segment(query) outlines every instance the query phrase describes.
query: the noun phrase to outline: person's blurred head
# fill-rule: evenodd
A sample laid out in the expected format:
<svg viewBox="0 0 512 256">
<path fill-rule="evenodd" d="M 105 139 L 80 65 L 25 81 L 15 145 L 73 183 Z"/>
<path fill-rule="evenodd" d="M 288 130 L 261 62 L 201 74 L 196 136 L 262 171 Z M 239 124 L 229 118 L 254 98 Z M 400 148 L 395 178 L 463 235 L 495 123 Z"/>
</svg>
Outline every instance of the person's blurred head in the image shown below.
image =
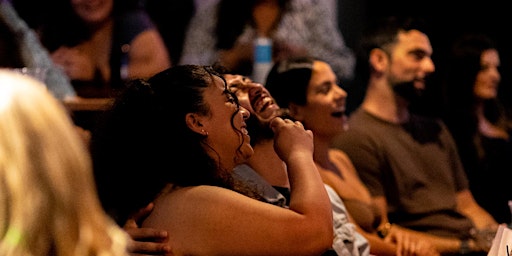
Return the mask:
<svg viewBox="0 0 512 256">
<path fill-rule="evenodd" d="M 454 42 L 452 49 L 452 54 L 449 60 L 450 61 L 448 74 L 450 78 L 450 88 L 454 93 L 469 99 L 482 100 L 496 98 L 498 93 L 498 87 L 501 77 L 499 69 L 500 65 L 500 56 L 494 43 L 488 36 L 481 34 L 468 34 L 461 37 Z"/>
<path fill-rule="evenodd" d="M 179 186 L 212 185 L 236 189 L 231 179 L 232 171 L 235 166 L 246 161 L 253 153 L 245 122 L 250 114 L 245 108 L 239 106 L 236 96 L 228 90 L 224 78 L 210 67 L 204 66 L 187 65 L 171 67 L 146 80 L 133 80 L 116 100 L 103 125 L 92 137 L 92 150 L 102 198 L 107 207 L 117 209 L 122 221 L 132 212 L 143 207 L 155 197 L 166 184 Z"/>
<path fill-rule="evenodd" d="M 505 110 L 498 96 L 499 89 L 499 85 L 501 81 L 500 66 L 500 57 L 497 47 L 492 39 L 488 35 L 477 33 L 469 33 L 461 36 L 455 40 L 452 46 L 445 76 L 446 78 L 443 89 L 446 110 L 452 115 L 451 119 L 465 118 L 471 125 L 473 131 L 476 131 L 477 123 L 476 106 L 482 104 L 485 118 L 495 124 L 505 125 Z M 469 127 L 466 122 L 463 126 L 461 121 L 456 121 L 462 126 Z M 460 129 L 469 129 L 463 127 Z"/>
<path fill-rule="evenodd" d="M 345 106 L 347 94 L 342 88 L 337 85 L 337 78 L 329 64 L 323 61 L 307 57 L 296 57 L 276 62 L 267 77 L 266 87 L 280 106 L 287 109 L 290 116 L 294 119 L 302 122 L 307 129 L 311 129 L 316 135 L 332 136 L 337 134 L 347 128 L 345 112 Z"/>
<path fill-rule="evenodd" d="M 377 19 L 374 24 L 365 31 L 362 38 L 359 51 L 360 57 L 360 72 L 369 79 L 385 79 L 395 92 L 410 102 L 414 101 L 425 89 L 425 79 L 435 71 L 435 66 L 431 58 L 433 51 L 428 35 L 428 29 L 426 23 L 421 18 L 399 17 L 386 17 L 381 19 Z"/>
<path fill-rule="evenodd" d="M 0 70 L 0 255 L 126 255 L 127 236 L 105 215 L 96 193 L 90 157 L 86 146 L 80 137 L 71 119 L 61 102 L 54 98 L 44 84 L 30 77 L 7 70 Z"/>
</svg>

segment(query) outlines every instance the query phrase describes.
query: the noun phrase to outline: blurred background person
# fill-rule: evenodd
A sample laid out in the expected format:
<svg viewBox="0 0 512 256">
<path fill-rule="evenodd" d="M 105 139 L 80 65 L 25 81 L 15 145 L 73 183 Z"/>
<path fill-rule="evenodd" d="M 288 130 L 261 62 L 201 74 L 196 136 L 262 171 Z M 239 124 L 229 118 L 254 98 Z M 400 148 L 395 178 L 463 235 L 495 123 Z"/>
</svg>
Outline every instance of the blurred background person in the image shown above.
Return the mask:
<svg viewBox="0 0 512 256">
<path fill-rule="evenodd" d="M 149 77 L 171 66 L 170 58 L 165 44 L 159 32 L 146 12 L 137 1 L 105 0 L 60 0 L 51 8 L 47 8 L 50 13 L 41 18 L 40 24 L 36 27 L 43 45 L 50 51 L 53 61 L 62 68 L 71 80 L 78 96 L 85 97 L 110 97 L 118 89 L 122 87 L 125 80 L 132 78 L 140 78 Z"/>
<path fill-rule="evenodd" d="M 440 255 L 429 242 L 414 238 L 398 231 L 392 233 L 385 239 L 379 236 L 378 230 L 382 224 L 382 214 L 372 198 L 369 190 L 361 180 L 349 157 L 342 151 L 330 146 L 332 139 L 349 128 L 345 113 L 347 94 L 337 83 L 336 76 L 330 66 L 324 61 L 308 57 L 296 57 L 277 61 L 268 76 L 266 87 L 279 105 L 286 109 L 290 117 L 303 123 L 305 127 L 314 133 L 314 160 L 324 182 L 335 190 L 346 206 L 349 218 L 355 223 L 358 231 L 369 241 L 371 254 L 378 255 Z"/>
<path fill-rule="evenodd" d="M 3 69 L 0 74 L 0 184 L 0 255 L 10 256 L 29 255 L 45 256 L 49 255 L 62 256 L 74 255 L 79 256 L 103 255 L 122 256 L 127 255 L 128 236 L 104 212 L 98 199 L 88 150 L 76 131 L 72 122 L 62 104 L 48 92 L 44 84 L 32 78 Z"/>
<path fill-rule="evenodd" d="M 215 255 L 308 255 L 320 254 L 331 247 L 333 239 L 332 211 L 329 200 L 313 161 L 312 134 L 299 123 L 277 117 L 272 119 L 271 124 L 276 137 L 275 150 L 288 165 L 290 181 L 290 207 L 284 208 L 266 203 L 255 189 L 233 178 L 233 170 L 236 165 L 243 163 L 254 153 L 245 121 L 251 115 L 244 107 L 240 106 L 235 95 L 229 90 L 223 77 L 208 66 L 189 65 L 170 68 L 146 80 L 136 79 L 123 92 L 110 109 L 104 124 L 92 137 L 92 149 L 97 183 L 104 207 L 122 224 L 134 213 L 154 201 L 155 208 L 143 222 L 142 227 L 163 228 L 169 235 L 167 242 L 175 254 Z M 175 146 L 180 149 L 171 154 L 159 146 Z M 182 164 L 188 168 L 174 168 Z M 171 99 L 181 97 L 180 101 Z"/>
<path fill-rule="evenodd" d="M 74 98 L 76 94 L 67 76 L 52 60 L 48 51 L 41 43 L 36 33 L 18 13 L 14 7 L 10 0 L 0 0 L 0 31 L 1 35 L 0 44 L 0 67 L 23 69 L 28 72 L 38 69 L 40 80 L 44 81 L 47 87 L 52 93 L 56 97 L 61 100 L 65 99 Z"/>
<path fill-rule="evenodd" d="M 385 236 L 398 230 L 410 233 L 416 237 L 431 242 L 442 255 L 455 255 L 471 253 L 475 255 L 486 255 L 493 238 L 481 236 L 482 232 L 491 234 L 497 230 L 498 224 L 491 215 L 476 202 L 469 188 L 469 183 L 458 154 L 456 145 L 447 128 L 441 119 L 423 115 L 411 110 L 411 105 L 420 100 L 426 85 L 427 78 L 436 70 L 432 59 L 433 49 L 428 35 L 429 27 L 423 19 L 407 16 L 388 16 L 376 21 L 365 32 L 361 42 L 361 58 L 366 60 L 366 69 L 364 73 L 359 73 L 367 83 L 365 96 L 361 104 L 348 118 L 349 129 L 335 138 L 332 146 L 341 149 L 350 157 L 361 179 L 369 190 L 382 215 L 381 234 Z"/>
<path fill-rule="evenodd" d="M 250 0 L 246 1 L 230 0 L 213 0 L 200 5 L 196 8 L 196 13 L 191 20 L 185 36 L 184 46 L 180 62 L 182 64 L 211 64 L 218 61 L 236 74 L 251 76 L 253 71 L 253 45 L 256 37 L 264 37 L 272 40 L 272 47 L 273 61 L 292 56 L 303 55 L 310 55 L 323 59 L 331 65 L 338 78 L 342 80 L 349 80 L 353 77 L 355 58 L 351 49 L 347 47 L 339 30 L 336 13 L 337 4 L 333 1 L 289 0 Z"/>
<path fill-rule="evenodd" d="M 215 68 L 224 75 L 228 88 L 236 95 L 241 106 L 247 109 L 251 114 L 247 120 L 247 129 L 251 137 L 251 144 L 255 153 L 243 164 L 238 165 L 234 168 L 235 178 L 256 188 L 266 202 L 287 208 L 290 206 L 290 183 L 288 178 L 286 165 L 274 149 L 274 134 L 269 124 L 273 117 L 285 115 L 262 84 L 253 82 L 250 78 L 240 75 L 232 74 L 220 67 Z M 368 256 L 370 250 L 367 240 L 355 230 L 355 226 L 349 219 L 344 203 L 335 191 L 330 186 L 325 185 L 332 205 L 334 237 L 332 249 L 325 252 L 321 255 Z M 145 216 L 141 215 L 136 216 L 124 225 L 124 229 L 136 240 L 133 244 L 138 246 L 132 247 L 132 251 L 141 253 L 160 254 L 161 246 L 158 241 L 166 241 L 148 228 L 138 228 L 137 221 L 141 222 Z M 146 207 L 141 213 L 147 212 Z"/>
<path fill-rule="evenodd" d="M 445 74 L 443 88 L 445 104 L 442 112 L 444 120 L 456 142 L 459 154 L 468 177 L 471 190 L 477 202 L 491 214 L 499 223 L 511 223 L 511 213 L 508 204 L 508 200 L 512 200 L 512 191 L 506 189 L 512 180 L 512 123 L 508 120 L 505 109 L 498 96 L 501 78 L 500 67 L 500 57 L 497 47 L 489 36 L 482 34 L 464 34 L 454 42 Z"/>
</svg>

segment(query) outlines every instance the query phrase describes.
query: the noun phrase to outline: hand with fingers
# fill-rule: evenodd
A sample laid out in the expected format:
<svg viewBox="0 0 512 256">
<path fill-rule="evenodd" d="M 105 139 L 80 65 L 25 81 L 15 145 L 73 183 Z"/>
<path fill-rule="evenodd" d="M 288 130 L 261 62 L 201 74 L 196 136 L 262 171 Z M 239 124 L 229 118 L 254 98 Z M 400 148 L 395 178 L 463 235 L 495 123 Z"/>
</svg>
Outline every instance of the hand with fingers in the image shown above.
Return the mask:
<svg viewBox="0 0 512 256">
<path fill-rule="evenodd" d="M 312 155 L 314 147 L 313 144 L 313 133 L 309 130 L 304 129 L 302 123 L 288 119 L 283 119 L 279 117 L 275 117 L 271 122 L 270 125 L 274 132 L 274 147 L 280 158 L 286 162 L 292 155 L 301 154 Z"/>
<path fill-rule="evenodd" d="M 413 235 L 398 226 L 394 225 L 389 227 L 389 233 L 384 239 L 385 241 L 393 243 L 397 245 L 397 256 L 440 256 L 440 254 L 432 244 L 425 239 L 421 239 Z"/>
<path fill-rule="evenodd" d="M 139 226 L 139 222 L 149 215 L 153 209 L 154 205 L 152 202 L 128 219 L 124 225 L 123 228 L 131 238 L 131 242 L 129 243 L 128 250 L 132 256 L 153 255 L 171 255 L 171 249 L 167 243 L 164 243 L 167 241 L 168 235 L 166 231 L 152 228 L 142 228 Z"/>
</svg>

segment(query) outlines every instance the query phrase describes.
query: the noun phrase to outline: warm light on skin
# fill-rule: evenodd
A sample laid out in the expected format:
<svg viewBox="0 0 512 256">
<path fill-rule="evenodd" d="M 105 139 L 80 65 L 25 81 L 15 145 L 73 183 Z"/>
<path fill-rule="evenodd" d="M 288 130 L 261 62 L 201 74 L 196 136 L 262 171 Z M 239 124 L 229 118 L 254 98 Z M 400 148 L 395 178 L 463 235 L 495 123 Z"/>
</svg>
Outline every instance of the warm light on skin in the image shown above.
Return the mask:
<svg viewBox="0 0 512 256">
<path fill-rule="evenodd" d="M 325 134 L 327 136 L 333 136 L 342 132 L 348 128 L 347 119 L 345 112 L 345 108 L 347 93 L 338 85 L 336 76 L 332 69 L 327 63 L 320 61 L 315 61 L 313 65 L 313 72 L 307 90 L 307 104 L 304 106 L 297 106 L 298 109 L 296 118 L 304 123 L 307 128 L 315 131 L 315 135 Z"/>
<path fill-rule="evenodd" d="M 395 78 L 391 81 L 391 84 L 396 84 L 408 81 L 414 81 L 415 88 L 421 90 L 425 89 L 425 78 L 435 71 L 435 66 L 431 58 L 433 51 L 430 41 L 427 35 L 417 30 L 413 30 L 406 32 L 400 32 L 398 36 L 398 42 L 394 45 L 392 50 L 393 52 L 392 59 L 389 61 L 393 63 L 389 64 L 391 74 L 390 78 Z"/>
<path fill-rule="evenodd" d="M 496 98 L 498 94 L 498 86 L 501 79 L 500 73 L 498 69 L 500 65 L 500 59 L 498 51 L 495 49 L 489 49 L 482 52 L 481 57 L 481 70 L 477 74 L 473 90 L 474 95 L 479 99 L 485 100 L 488 99 Z"/>
<path fill-rule="evenodd" d="M 229 93 L 225 90 L 224 83 L 219 77 L 214 77 L 214 85 L 207 88 L 204 93 L 204 100 L 210 107 L 211 114 L 200 121 L 204 130 L 208 132 L 207 141 L 210 146 L 216 150 L 212 152 L 213 156 L 218 154 L 222 157 L 218 159 L 232 159 L 231 157 L 235 152 L 236 156 L 233 162 L 222 162 L 221 164 L 227 170 L 232 170 L 235 166 L 244 162 L 251 157 L 254 152 L 250 142 L 250 137 L 247 131 L 245 120 L 249 118 L 250 112 L 241 105 L 237 113 L 233 118 L 233 113 L 237 111 L 237 105 Z M 232 127 L 232 118 L 235 128 Z M 242 131 L 240 133 L 234 130 Z"/>
<path fill-rule="evenodd" d="M 275 102 L 266 88 L 262 84 L 254 82 L 247 77 L 239 75 L 227 74 L 223 75 L 226 80 L 229 90 L 235 93 L 241 106 L 247 109 L 252 114 L 256 115 L 262 120 L 270 120 L 278 114 L 279 106 Z"/>
</svg>

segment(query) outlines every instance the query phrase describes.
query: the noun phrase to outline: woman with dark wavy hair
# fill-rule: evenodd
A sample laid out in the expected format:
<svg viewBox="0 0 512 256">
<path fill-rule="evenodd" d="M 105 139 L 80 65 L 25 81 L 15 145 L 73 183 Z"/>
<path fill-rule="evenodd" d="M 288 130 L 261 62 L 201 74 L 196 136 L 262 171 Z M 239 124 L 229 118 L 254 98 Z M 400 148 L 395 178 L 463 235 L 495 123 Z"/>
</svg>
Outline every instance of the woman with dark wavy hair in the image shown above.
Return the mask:
<svg viewBox="0 0 512 256">
<path fill-rule="evenodd" d="M 498 48 L 489 36 L 482 34 L 468 34 L 462 36 L 454 43 L 443 89 L 445 98 L 444 119 L 452 134 L 457 144 L 459 153 L 470 182 L 470 188 L 477 202 L 491 214 L 499 223 L 510 223 L 511 217 L 508 200 L 512 199 L 512 192 L 501 188 L 508 187 L 512 179 L 512 163 L 510 158 L 512 154 L 512 126 L 498 95 L 501 78 L 500 69 L 500 58 Z"/>
<path fill-rule="evenodd" d="M 275 149 L 288 166 L 291 187 L 290 208 L 285 208 L 266 203 L 255 190 L 233 178 L 233 170 L 235 166 L 244 162 L 254 153 L 246 127 L 246 120 L 250 115 L 247 110 L 239 105 L 236 96 L 229 90 L 223 77 L 208 66 L 186 65 L 167 69 L 146 80 L 134 80 L 118 98 L 101 126 L 93 133 L 92 144 L 93 159 L 100 197 L 106 210 L 122 224 L 135 212 L 152 202 L 155 208 L 142 223 L 142 227 L 165 229 L 169 234 L 167 242 L 174 255 L 318 255 L 330 248 L 333 239 L 332 212 L 329 199 L 313 161 L 313 139 L 311 131 L 306 131 L 300 123 L 277 117 L 272 120 L 270 125 L 275 133 Z"/>
</svg>

